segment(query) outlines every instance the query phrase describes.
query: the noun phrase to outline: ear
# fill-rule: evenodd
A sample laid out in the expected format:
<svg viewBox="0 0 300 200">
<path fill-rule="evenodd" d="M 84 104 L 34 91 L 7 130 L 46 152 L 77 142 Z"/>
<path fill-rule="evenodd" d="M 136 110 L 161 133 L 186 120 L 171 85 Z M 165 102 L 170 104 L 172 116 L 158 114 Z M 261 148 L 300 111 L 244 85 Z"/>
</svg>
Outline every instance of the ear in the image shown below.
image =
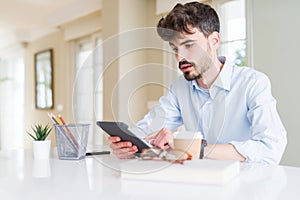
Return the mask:
<svg viewBox="0 0 300 200">
<path fill-rule="evenodd" d="M 213 32 L 208 36 L 208 40 L 211 48 L 215 50 L 217 50 L 219 48 L 220 44 L 220 34 L 217 32 Z"/>
</svg>

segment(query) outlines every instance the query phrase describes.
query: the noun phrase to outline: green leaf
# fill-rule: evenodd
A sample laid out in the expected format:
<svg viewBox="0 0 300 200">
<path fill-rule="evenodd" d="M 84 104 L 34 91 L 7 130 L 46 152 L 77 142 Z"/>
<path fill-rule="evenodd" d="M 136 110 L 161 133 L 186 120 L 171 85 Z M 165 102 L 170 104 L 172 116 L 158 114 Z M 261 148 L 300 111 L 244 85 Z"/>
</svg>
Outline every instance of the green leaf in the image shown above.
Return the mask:
<svg viewBox="0 0 300 200">
<path fill-rule="evenodd" d="M 29 136 L 33 138 L 35 140 L 37 140 L 37 138 L 36 138 L 31 134 L 28 132 L 27 132 Z"/>
<path fill-rule="evenodd" d="M 39 130 L 36 132 L 36 136 L 40 141 L 41 136 L 42 137 L 40 133 L 42 132 Z"/>
<path fill-rule="evenodd" d="M 48 124 L 44 126 L 40 124 L 36 124 L 33 128 L 32 126 L 33 133 L 34 132 L 36 136 L 35 138 L 31 133 L 27 132 L 30 136 L 31 137 L 35 140 L 45 140 L 48 136 L 50 133 L 52 129 L 53 128 L 48 125 L 50 124 Z"/>
</svg>

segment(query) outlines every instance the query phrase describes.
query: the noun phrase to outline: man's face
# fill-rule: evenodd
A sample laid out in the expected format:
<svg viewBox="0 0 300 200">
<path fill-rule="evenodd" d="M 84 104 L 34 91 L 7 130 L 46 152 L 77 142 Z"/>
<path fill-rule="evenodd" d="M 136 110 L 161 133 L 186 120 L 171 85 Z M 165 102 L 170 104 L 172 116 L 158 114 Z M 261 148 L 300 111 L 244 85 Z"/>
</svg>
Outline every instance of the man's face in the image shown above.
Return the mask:
<svg viewBox="0 0 300 200">
<path fill-rule="evenodd" d="M 193 34 L 182 33 L 179 37 L 174 40 L 169 42 L 170 46 L 174 50 L 177 60 L 179 64 L 179 69 L 183 72 L 184 76 L 187 80 L 193 80 L 197 79 L 202 78 L 204 73 L 209 69 L 212 63 L 211 58 L 211 54 L 212 52 L 208 40 L 201 31 L 196 28 L 192 28 Z"/>
</svg>

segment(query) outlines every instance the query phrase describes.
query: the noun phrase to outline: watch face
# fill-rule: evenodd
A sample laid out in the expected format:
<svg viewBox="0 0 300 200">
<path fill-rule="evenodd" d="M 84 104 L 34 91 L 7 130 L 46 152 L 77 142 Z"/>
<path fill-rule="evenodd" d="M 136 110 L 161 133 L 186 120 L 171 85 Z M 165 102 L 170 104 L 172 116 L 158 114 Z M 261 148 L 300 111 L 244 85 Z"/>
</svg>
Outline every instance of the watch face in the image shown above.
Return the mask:
<svg viewBox="0 0 300 200">
<path fill-rule="evenodd" d="M 207 146 L 207 144 L 206 140 L 202 139 L 202 143 L 203 147 Z"/>
<path fill-rule="evenodd" d="M 206 140 L 202 139 L 201 146 L 200 155 L 200 159 L 203 159 L 204 155 L 204 147 L 208 146 L 207 145 L 207 144 Z"/>
</svg>

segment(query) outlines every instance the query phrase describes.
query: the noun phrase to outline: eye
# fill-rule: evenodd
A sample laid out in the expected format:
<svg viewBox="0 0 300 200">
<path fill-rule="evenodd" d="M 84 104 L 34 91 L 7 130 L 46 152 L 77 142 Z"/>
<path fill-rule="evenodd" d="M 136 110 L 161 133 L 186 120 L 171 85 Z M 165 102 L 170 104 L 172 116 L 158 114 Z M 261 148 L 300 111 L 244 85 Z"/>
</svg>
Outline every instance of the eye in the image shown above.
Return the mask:
<svg viewBox="0 0 300 200">
<path fill-rule="evenodd" d="M 188 43 L 186 44 L 185 45 L 186 48 L 190 48 L 195 44 L 191 43 Z"/>
<path fill-rule="evenodd" d="M 172 49 L 176 54 L 178 52 L 178 48 L 174 47 L 172 47 Z"/>
</svg>

